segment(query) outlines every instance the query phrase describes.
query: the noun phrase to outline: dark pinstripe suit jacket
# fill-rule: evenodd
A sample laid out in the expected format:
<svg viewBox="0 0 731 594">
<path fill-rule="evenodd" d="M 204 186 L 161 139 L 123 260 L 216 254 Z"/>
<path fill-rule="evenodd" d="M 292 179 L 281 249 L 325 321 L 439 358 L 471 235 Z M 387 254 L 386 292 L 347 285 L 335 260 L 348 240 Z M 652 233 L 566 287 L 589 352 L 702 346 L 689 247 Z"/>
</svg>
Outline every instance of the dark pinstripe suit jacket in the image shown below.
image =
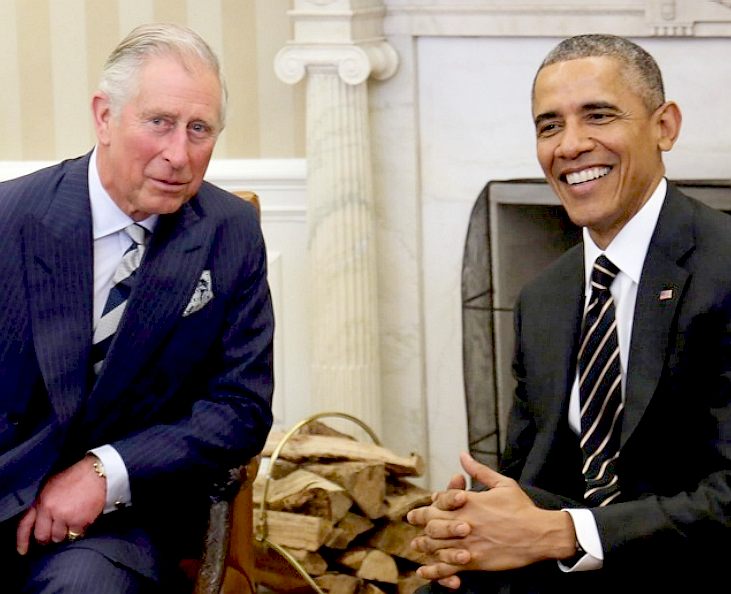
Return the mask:
<svg viewBox="0 0 731 594">
<path fill-rule="evenodd" d="M 700 575 L 713 584 L 712 576 L 725 576 L 727 551 L 731 541 L 731 218 L 689 198 L 670 186 L 646 257 L 637 294 L 625 394 L 625 408 L 618 465 L 622 498 L 617 503 L 593 511 L 605 552 L 604 569 L 582 575 L 560 574 L 554 561 L 547 565 L 556 582 L 543 575 L 544 591 L 615 592 L 644 578 L 653 591 L 678 591 L 686 576 Z M 582 507 L 567 500 L 581 501 L 584 489 L 578 440 L 567 424 L 568 395 L 573 381 L 583 302 L 583 253 L 578 245 L 522 291 L 516 311 L 516 373 L 518 387 L 511 415 L 503 471 L 519 480 L 544 508 Z M 672 290 L 672 299 L 660 299 L 660 291 Z"/>
<path fill-rule="evenodd" d="M 88 155 L 0 185 L 0 522 L 21 513 L 34 499 L 45 476 L 79 459 L 88 448 L 110 442 L 118 451 L 128 467 L 135 514 L 154 514 L 156 525 L 163 525 L 166 514 L 174 521 L 181 507 L 190 517 L 205 504 L 205 490 L 228 469 L 260 451 L 271 424 L 273 318 L 267 281 L 265 248 L 254 208 L 208 183 L 175 214 L 161 217 L 138 274 L 138 281 L 102 373 L 95 383 L 90 376 L 89 358 L 92 329 L 93 272 L 91 218 L 87 180 Z M 182 316 L 205 270 L 210 271 L 214 298 L 197 312 Z"/>
</svg>

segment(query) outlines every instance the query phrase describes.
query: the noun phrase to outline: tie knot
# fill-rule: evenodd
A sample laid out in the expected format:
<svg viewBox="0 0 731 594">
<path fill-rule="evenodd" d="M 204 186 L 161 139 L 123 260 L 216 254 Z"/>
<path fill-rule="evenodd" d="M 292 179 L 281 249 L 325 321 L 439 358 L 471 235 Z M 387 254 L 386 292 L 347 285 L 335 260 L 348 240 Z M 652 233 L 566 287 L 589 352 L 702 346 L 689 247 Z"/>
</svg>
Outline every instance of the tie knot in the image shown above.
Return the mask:
<svg viewBox="0 0 731 594">
<path fill-rule="evenodd" d="M 149 233 L 146 228 L 136 223 L 134 223 L 125 228 L 125 231 L 136 245 L 144 245 L 146 241 L 148 233 Z"/>
<path fill-rule="evenodd" d="M 595 261 L 591 277 L 592 290 L 608 290 L 619 271 L 619 270 L 605 255 L 601 255 Z"/>
</svg>

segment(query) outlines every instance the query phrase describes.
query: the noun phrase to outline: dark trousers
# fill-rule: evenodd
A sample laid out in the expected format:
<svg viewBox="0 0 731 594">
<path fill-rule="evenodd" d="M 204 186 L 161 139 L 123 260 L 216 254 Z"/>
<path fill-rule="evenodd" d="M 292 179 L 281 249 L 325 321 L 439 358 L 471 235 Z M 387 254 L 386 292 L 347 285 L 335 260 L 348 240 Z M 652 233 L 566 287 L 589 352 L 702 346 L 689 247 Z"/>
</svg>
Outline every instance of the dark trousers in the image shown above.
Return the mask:
<svg viewBox="0 0 731 594">
<path fill-rule="evenodd" d="M 173 563 L 165 563 L 147 535 L 137 528 L 124 529 L 114 534 L 108 528 L 120 523 L 111 518 L 91 528 L 86 536 L 74 542 L 44 545 L 32 544 L 27 556 L 20 556 L 15 549 L 15 529 L 18 521 L 14 519 L 0 524 L 0 556 L 2 568 L 2 594 L 174 594 L 190 592 L 191 586 L 182 576 Z"/>
</svg>

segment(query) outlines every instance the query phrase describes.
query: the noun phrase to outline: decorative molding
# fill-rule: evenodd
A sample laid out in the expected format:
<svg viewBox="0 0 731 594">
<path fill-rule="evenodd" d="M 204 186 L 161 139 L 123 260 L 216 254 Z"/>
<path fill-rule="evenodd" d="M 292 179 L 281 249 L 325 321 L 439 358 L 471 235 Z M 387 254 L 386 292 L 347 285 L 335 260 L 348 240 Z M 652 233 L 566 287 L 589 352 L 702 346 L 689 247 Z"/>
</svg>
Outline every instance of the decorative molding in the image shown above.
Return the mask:
<svg viewBox="0 0 731 594">
<path fill-rule="evenodd" d="M 307 168 L 305 159 L 215 159 L 210 162 L 205 179 L 223 188 L 238 190 L 250 187 L 278 189 L 305 188 Z"/>
<path fill-rule="evenodd" d="M 4 181 L 25 175 L 46 167 L 56 164 L 59 161 L 0 161 L 0 181 Z"/>
<path fill-rule="evenodd" d="M 637 37 L 660 36 L 731 36 L 731 16 L 726 9 L 731 8 L 731 0 L 643 0 L 587 3 L 583 0 L 563 0 L 559 2 L 542 2 L 519 0 L 385 0 L 387 8 L 384 29 L 387 35 L 434 36 L 565 36 L 595 31 Z"/>
<path fill-rule="evenodd" d="M 394 49 L 384 41 L 360 45 L 293 45 L 281 49 L 275 59 L 275 71 L 280 80 L 292 85 L 303 79 L 308 67 L 336 66 L 341 79 L 348 84 L 353 85 L 362 83 L 372 75 L 377 79 L 382 80 L 389 78 L 396 72 L 398 65 L 398 57 Z"/>
<path fill-rule="evenodd" d="M 287 221 L 304 222 L 306 218 L 306 186 L 307 168 L 305 159 L 215 159 L 210 162 L 206 176 L 206 180 L 228 191 L 250 190 L 266 197 L 262 202 L 262 217 L 264 221 Z M 0 181 L 12 179 L 57 163 L 53 161 L 0 161 Z"/>
<path fill-rule="evenodd" d="M 295 84 L 304 78 L 308 68 L 334 67 L 343 81 L 351 85 L 357 85 L 367 80 L 369 76 L 382 80 L 392 77 L 398 67 L 398 55 L 384 38 L 382 24 L 386 9 L 382 0 L 295 0 L 295 8 L 288 12 L 294 23 L 294 39 L 281 49 L 275 58 L 275 72 L 280 79 L 289 84 Z"/>
</svg>

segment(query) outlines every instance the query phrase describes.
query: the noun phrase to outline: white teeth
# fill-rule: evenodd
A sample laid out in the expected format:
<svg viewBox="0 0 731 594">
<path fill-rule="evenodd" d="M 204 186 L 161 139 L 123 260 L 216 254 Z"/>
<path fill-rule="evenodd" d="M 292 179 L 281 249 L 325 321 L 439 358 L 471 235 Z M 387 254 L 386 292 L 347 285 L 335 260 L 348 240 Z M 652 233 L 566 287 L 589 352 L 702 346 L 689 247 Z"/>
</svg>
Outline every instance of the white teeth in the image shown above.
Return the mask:
<svg viewBox="0 0 731 594">
<path fill-rule="evenodd" d="M 569 184 L 572 185 L 596 179 L 604 176 L 609 173 L 610 169 L 609 167 L 595 167 L 567 174 L 566 179 Z"/>
</svg>

